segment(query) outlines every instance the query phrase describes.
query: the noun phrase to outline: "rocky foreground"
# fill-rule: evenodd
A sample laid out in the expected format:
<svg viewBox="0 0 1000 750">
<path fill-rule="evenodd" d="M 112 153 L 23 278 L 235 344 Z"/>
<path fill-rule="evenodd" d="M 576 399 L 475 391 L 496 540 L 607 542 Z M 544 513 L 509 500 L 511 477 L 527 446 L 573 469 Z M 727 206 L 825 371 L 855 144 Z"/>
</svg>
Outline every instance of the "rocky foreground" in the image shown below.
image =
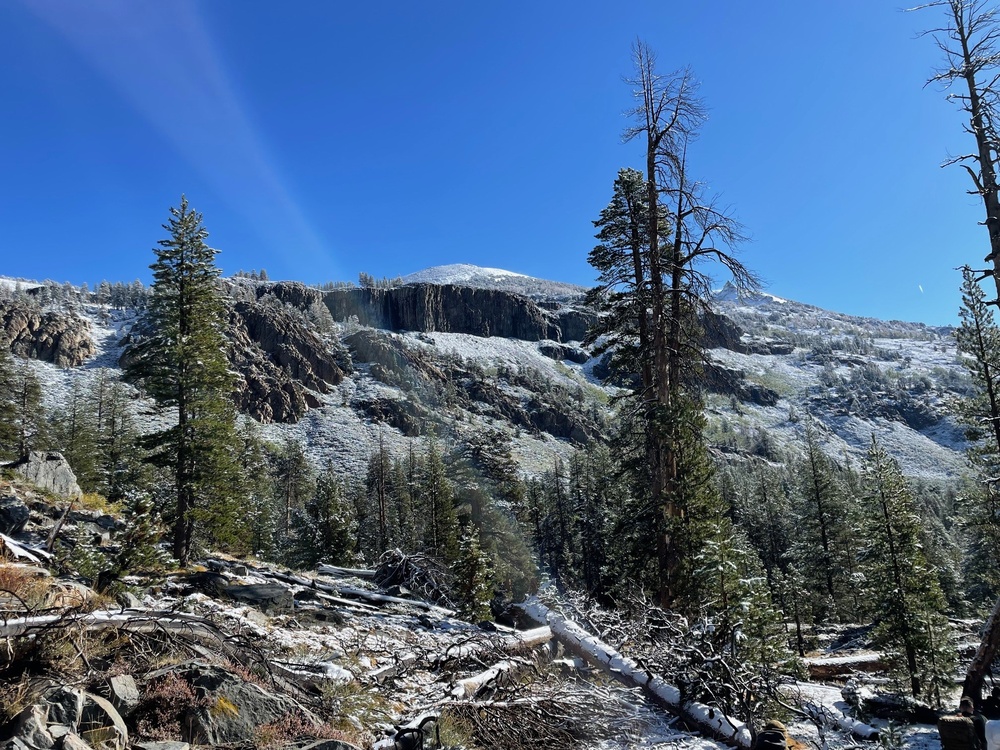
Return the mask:
<svg viewBox="0 0 1000 750">
<path fill-rule="evenodd" d="M 375 571 L 322 567 L 317 572 L 295 572 L 249 560 L 210 558 L 191 568 L 132 575 L 116 580 L 105 571 L 122 544 L 124 528 L 113 508 L 89 506 L 70 482 L 57 454 L 34 454 L 31 460 L 7 467 L 0 482 L 0 639 L 0 749 L 9 750 L 68 748 L 178 750 L 189 745 L 326 750 L 375 747 L 537 747 L 629 746 L 641 736 L 678 736 L 666 717 L 633 693 L 583 669 L 583 662 L 555 658 L 548 626 L 517 631 L 512 623 L 468 623 L 457 618 L 429 565 L 398 553 L 387 555 Z M 46 490 L 25 481 L 28 474 Z"/>
<path fill-rule="evenodd" d="M 359 748 L 594 748 L 750 746 L 754 728 L 709 707 L 685 701 L 677 689 L 649 670 L 649 656 L 630 658 L 610 643 L 629 640 L 591 620 L 590 631 L 536 599 L 515 607 L 493 606 L 497 622 L 469 623 L 458 618 L 432 562 L 397 552 L 386 554 L 374 571 L 321 566 L 317 571 L 291 571 L 257 561 L 211 556 L 191 568 L 114 576 L 111 564 L 126 543 L 126 530 L 114 507 L 88 507 L 60 454 L 32 454 L 28 459 L 0 468 L 0 737 L 0 750 L 108 749 L 182 750 L 191 746 L 327 750 Z M 837 687 L 789 682 L 785 690 L 790 703 L 804 706 L 794 732 L 830 747 L 877 740 L 877 728 L 852 719 Z M 877 668 L 879 655 L 867 653 L 839 660 L 859 668 Z M 843 678 L 821 658 L 807 661 L 817 677 Z M 931 737 L 926 727 L 907 730 L 914 739 Z"/>
</svg>

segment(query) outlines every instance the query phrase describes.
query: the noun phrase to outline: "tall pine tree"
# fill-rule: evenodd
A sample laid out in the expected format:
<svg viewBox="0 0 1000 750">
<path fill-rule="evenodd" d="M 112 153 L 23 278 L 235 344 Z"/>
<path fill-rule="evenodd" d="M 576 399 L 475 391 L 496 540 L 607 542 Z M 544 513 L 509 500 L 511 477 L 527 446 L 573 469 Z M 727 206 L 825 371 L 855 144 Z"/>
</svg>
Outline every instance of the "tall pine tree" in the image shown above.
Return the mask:
<svg viewBox="0 0 1000 750">
<path fill-rule="evenodd" d="M 220 272 L 214 261 L 218 251 L 209 247 L 201 214 L 191 209 L 183 195 L 179 207 L 170 209 L 170 220 L 164 227 L 170 237 L 159 241 L 154 264 L 152 292 L 139 328 L 140 335 L 125 357 L 128 376 L 139 381 L 162 409 L 174 412 L 176 423 L 145 438 L 153 462 L 170 470 L 175 508 L 169 516 L 173 526 L 173 554 L 183 566 L 189 560 L 199 519 L 210 540 L 232 544 L 237 537 L 234 500 L 238 496 L 239 476 L 236 452 L 235 413 L 231 398 L 233 384 L 226 357 L 225 310 L 217 282 Z"/>
<path fill-rule="evenodd" d="M 954 655 L 944 614 L 945 600 L 936 575 L 926 561 L 921 542 L 923 524 L 917 510 L 915 500 L 898 467 L 873 437 L 864 467 L 865 511 L 864 539 L 868 542 L 862 556 L 867 590 L 876 619 L 873 638 L 886 655 L 893 673 L 907 682 L 913 698 L 928 697 L 940 701 L 940 686 L 950 686 Z"/>
</svg>

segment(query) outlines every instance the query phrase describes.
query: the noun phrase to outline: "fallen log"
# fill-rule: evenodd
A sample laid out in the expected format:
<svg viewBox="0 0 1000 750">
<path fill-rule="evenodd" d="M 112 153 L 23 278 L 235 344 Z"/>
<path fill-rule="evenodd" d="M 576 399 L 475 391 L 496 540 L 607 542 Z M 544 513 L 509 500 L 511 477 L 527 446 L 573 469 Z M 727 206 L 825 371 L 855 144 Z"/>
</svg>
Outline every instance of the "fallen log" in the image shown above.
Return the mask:
<svg viewBox="0 0 1000 750">
<path fill-rule="evenodd" d="M 808 657 L 803 660 L 809 672 L 810 678 L 821 681 L 849 676 L 861 672 L 884 672 L 886 668 L 881 654 L 876 652 L 861 652 L 854 654 L 836 657 Z"/>
<path fill-rule="evenodd" d="M 515 606 L 528 617 L 537 622 L 548 624 L 554 637 L 568 649 L 591 663 L 604 669 L 628 686 L 641 688 L 654 702 L 674 714 L 681 716 L 708 735 L 740 748 L 750 748 L 752 743 L 751 728 L 743 722 L 726 716 L 715 708 L 696 702 L 682 702 L 679 688 L 669 684 L 662 678 L 642 668 L 633 660 L 623 655 L 588 632 L 576 623 L 550 610 L 533 597 L 526 602 Z"/>
<path fill-rule="evenodd" d="M 321 575 L 337 578 L 350 578 L 371 579 L 376 575 L 374 570 L 348 568 L 322 564 L 317 567 L 317 572 Z"/>
<path fill-rule="evenodd" d="M 814 721 L 826 721 L 850 733 L 859 739 L 870 740 L 878 739 L 879 733 L 876 728 L 853 719 L 840 712 L 829 707 L 816 704 L 806 703 L 802 707 Z"/>
<path fill-rule="evenodd" d="M 444 617 L 453 617 L 457 612 L 425 601 L 395 597 L 349 586 L 341 586 L 287 573 L 256 570 L 258 575 L 271 578 L 275 580 L 314 589 L 343 598 L 359 600 L 375 605 L 396 604 L 412 607 Z"/>
<path fill-rule="evenodd" d="M 511 634 L 485 641 L 481 640 L 459 644 L 451 647 L 441 654 L 431 657 L 429 661 L 432 666 L 437 668 L 449 661 L 461 661 L 486 652 L 499 650 L 506 653 L 515 654 L 524 652 L 546 643 L 553 637 L 553 631 L 548 625 L 525 631 L 517 631 Z"/>
<path fill-rule="evenodd" d="M 450 691 L 450 695 L 457 700 L 472 699 L 488 686 L 509 681 L 519 673 L 531 667 L 531 662 L 521 659 L 510 659 L 501 661 L 476 675 L 456 681 L 455 685 Z"/>
</svg>

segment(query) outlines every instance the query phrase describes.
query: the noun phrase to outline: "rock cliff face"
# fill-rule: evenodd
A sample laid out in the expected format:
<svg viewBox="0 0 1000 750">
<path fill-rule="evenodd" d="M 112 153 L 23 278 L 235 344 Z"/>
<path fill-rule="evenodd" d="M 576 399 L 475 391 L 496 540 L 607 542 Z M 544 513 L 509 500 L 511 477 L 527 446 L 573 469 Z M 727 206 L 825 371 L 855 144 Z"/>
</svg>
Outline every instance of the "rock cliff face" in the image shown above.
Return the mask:
<svg viewBox="0 0 1000 750">
<path fill-rule="evenodd" d="M 62 454 L 58 452 L 32 451 L 26 456 L 19 460 L 9 464 L 5 464 L 4 468 L 10 469 L 19 474 L 35 486 L 61 497 L 70 498 L 78 498 L 82 493 L 75 475 Z"/>
<path fill-rule="evenodd" d="M 231 361 L 234 369 L 243 376 L 237 390 L 237 406 L 261 422 L 295 422 L 310 408 L 320 404 L 315 393 L 328 393 L 331 387 L 340 383 L 351 366 L 347 352 L 326 342 L 310 329 L 293 311 L 281 305 L 252 301 L 241 301 L 234 304 L 230 312 Z"/>
<path fill-rule="evenodd" d="M 411 284 L 390 289 L 354 288 L 324 292 L 323 298 L 334 319 L 342 322 L 355 315 L 361 324 L 393 331 L 411 331 L 461 333 L 487 337 L 494 336 L 533 341 L 545 339 L 564 340 L 558 317 L 527 298 L 510 292 L 449 285 Z"/>
<path fill-rule="evenodd" d="M 91 335 L 90 322 L 74 314 L 54 311 L 44 312 L 18 301 L 0 301 L 0 340 L 7 339 L 11 352 L 21 357 L 46 361 L 65 368 L 79 366 L 96 353 L 96 347 Z"/>
</svg>

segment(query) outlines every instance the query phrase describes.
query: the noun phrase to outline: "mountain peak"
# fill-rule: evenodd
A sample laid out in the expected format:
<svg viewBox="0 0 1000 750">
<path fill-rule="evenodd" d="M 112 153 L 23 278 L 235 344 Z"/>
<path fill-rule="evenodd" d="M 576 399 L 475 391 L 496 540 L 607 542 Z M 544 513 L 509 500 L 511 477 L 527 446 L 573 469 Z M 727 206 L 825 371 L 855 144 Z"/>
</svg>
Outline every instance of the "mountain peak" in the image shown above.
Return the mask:
<svg viewBox="0 0 1000 750">
<path fill-rule="evenodd" d="M 539 300 L 571 301 L 580 298 L 586 292 L 586 287 L 573 284 L 542 279 L 502 269 L 478 266 L 470 264 L 450 264 L 428 268 L 402 277 L 403 283 L 420 283 L 442 285 L 454 285 L 511 292 Z"/>
</svg>

